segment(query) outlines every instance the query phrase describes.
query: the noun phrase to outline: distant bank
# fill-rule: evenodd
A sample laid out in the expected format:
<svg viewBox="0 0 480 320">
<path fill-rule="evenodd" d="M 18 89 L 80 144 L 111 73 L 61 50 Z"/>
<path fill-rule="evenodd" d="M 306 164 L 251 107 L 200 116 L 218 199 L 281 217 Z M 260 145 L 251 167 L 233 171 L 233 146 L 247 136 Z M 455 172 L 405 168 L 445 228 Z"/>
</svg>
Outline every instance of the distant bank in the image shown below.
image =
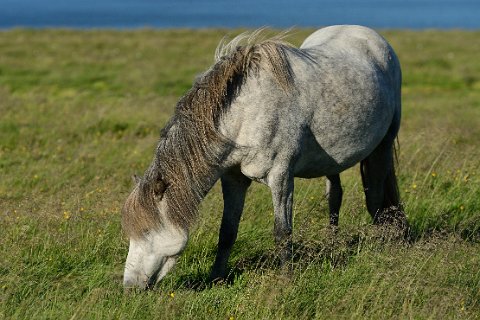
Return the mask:
<svg viewBox="0 0 480 320">
<path fill-rule="evenodd" d="M 27 27 L 41 28 L 48 27 L 91 28 L 139 28 L 143 27 L 166 28 L 250 27 L 269 26 L 283 28 L 292 26 L 305 27 L 315 27 L 336 24 L 359 24 L 377 28 L 402 28 L 419 29 L 432 28 L 449 29 L 453 28 L 470 29 L 480 29 L 480 0 L 300 0 L 291 1 L 283 0 L 248 0 L 244 1 L 220 0 L 204 0 L 200 1 L 188 0 L 91 0 L 75 1 L 53 0 L 0 0 L 0 28 Z"/>
</svg>

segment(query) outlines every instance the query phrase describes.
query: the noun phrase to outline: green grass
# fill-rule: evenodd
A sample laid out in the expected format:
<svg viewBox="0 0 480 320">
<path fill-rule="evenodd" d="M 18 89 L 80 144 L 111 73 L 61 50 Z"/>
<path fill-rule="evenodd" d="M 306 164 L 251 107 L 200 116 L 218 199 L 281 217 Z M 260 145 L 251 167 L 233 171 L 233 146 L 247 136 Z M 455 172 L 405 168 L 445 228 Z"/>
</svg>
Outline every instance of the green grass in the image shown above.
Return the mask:
<svg viewBox="0 0 480 320">
<path fill-rule="evenodd" d="M 237 242 L 231 258 L 232 276 L 228 283 L 212 286 L 205 283 L 214 256 L 222 205 L 220 189 L 217 184 L 201 205 L 200 218 L 193 231 L 187 249 L 175 268 L 153 292 L 124 294 L 121 283 L 123 264 L 129 246 L 120 228 L 120 209 L 131 187 L 131 174 L 143 172 L 151 161 L 160 130 L 172 113 L 177 100 L 190 86 L 195 76 L 211 65 L 216 44 L 225 35 L 238 33 L 230 30 L 100 31 L 39 30 L 11 30 L 0 33 L 0 318 L 24 319 L 169 318 L 204 319 L 357 318 L 480 319 L 480 83 L 480 32 L 454 31 L 385 31 L 381 33 L 393 44 L 402 63 L 404 77 L 402 122 L 398 172 L 401 192 L 413 233 L 413 242 L 405 243 L 393 234 L 373 226 L 365 208 L 358 167 L 343 173 L 344 197 L 339 230 L 335 235 L 329 230 L 323 179 L 296 180 L 294 233 L 296 254 L 294 275 L 287 279 L 275 265 L 272 206 L 268 189 L 256 183 L 249 192 Z M 297 30 L 289 39 L 298 45 L 311 30 Z"/>
</svg>

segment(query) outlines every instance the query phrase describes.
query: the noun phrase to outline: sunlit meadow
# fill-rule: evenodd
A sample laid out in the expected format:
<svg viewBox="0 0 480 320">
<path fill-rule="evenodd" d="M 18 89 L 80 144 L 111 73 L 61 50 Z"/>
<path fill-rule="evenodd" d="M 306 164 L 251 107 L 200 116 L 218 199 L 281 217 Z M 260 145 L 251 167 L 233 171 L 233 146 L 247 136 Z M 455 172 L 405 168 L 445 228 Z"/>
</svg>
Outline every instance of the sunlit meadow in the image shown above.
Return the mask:
<svg viewBox="0 0 480 320">
<path fill-rule="evenodd" d="M 206 281 L 214 257 L 222 206 L 220 187 L 216 185 L 202 204 L 199 220 L 192 232 L 188 247 L 175 268 L 153 292 L 124 293 L 121 283 L 123 265 L 129 245 L 120 228 L 120 209 L 131 187 L 131 174 L 143 172 L 151 161 L 160 130 L 173 112 L 176 101 L 191 85 L 194 78 L 212 64 L 215 47 L 224 35 L 236 35 L 239 31 L 230 30 L 98 31 L 35 30 L 0 31 L 0 318 L 24 319 L 147 318 L 225 319 L 398 318 L 433 319 L 452 318 L 467 319 L 480 318 L 480 59 L 480 32 L 454 31 L 382 31 L 397 52 L 403 68 L 403 120 L 399 138 L 398 173 L 402 197 L 412 230 L 408 242 L 388 230 L 372 226 L 364 204 L 363 193 L 357 166 L 342 174 L 344 197 L 337 233 L 327 227 L 328 221 L 323 179 L 296 181 L 294 215 L 295 268 L 292 278 L 286 277 L 276 265 L 273 231 L 272 206 L 268 189 L 255 183 L 250 190 L 237 241 L 231 259 L 231 277 L 224 283 L 209 285 Z M 293 31 L 288 40 L 297 46 L 312 30 Z"/>
</svg>

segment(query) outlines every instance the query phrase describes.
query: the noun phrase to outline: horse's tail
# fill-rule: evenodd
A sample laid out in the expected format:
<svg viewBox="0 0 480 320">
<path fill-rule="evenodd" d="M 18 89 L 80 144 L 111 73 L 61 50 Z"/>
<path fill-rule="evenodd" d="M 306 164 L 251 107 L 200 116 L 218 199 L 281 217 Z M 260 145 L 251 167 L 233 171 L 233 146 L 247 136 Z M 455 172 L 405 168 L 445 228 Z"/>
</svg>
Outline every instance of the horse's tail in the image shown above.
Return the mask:
<svg viewBox="0 0 480 320">
<path fill-rule="evenodd" d="M 375 224 L 387 224 L 396 225 L 406 232 L 406 236 L 409 232 L 408 222 L 405 215 L 403 206 L 401 202 L 395 167 L 396 161 L 396 156 L 397 148 L 393 143 L 389 152 L 391 152 L 390 161 L 385 167 L 387 171 L 386 171 L 383 182 L 383 198 L 380 207 L 374 210 L 379 210 L 375 212 L 370 208 L 369 209 Z M 369 185 L 368 183 L 369 177 L 376 166 L 372 161 L 372 159 L 367 158 L 361 161 L 360 168 L 361 176 L 363 184 L 366 188 L 366 196 Z"/>
<path fill-rule="evenodd" d="M 374 152 L 376 156 L 369 156 L 361 162 L 360 168 L 363 185 L 367 188 L 365 191 L 367 198 L 367 207 L 369 203 L 368 198 L 369 188 L 374 186 L 368 183 L 371 182 L 372 176 L 381 175 L 383 182 L 383 198 L 377 199 L 381 201 L 380 208 L 376 207 L 370 207 L 369 209 L 375 224 L 392 224 L 400 227 L 400 229 L 405 231 L 405 236 L 409 235 L 409 227 L 404 210 L 403 206 L 401 202 L 395 167 L 398 162 L 398 158 L 397 153 L 399 146 L 397 134 L 399 129 L 400 121 L 400 112 L 396 111 L 392 123 L 384 139 Z M 379 161 L 378 158 L 379 157 L 387 161 Z"/>
<path fill-rule="evenodd" d="M 385 209 L 393 207 L 403 211 L 401 204 L 399 191 L 395 168 L 398 163 L 397 152 L 397 148 L 394 142 L 392 146 L 392 153 L 390 167 L 387 173 L 384 183 L 384 197 L 382 207 Z"/>
<path fill-rule="evenodd" d="M 402 210 L 401 205 L 398 185 L 396 175 L 395 169 L 396 157 L 396 148 L 394 144 L 392 147 L 392 153 L 391 162 L 385 178 L 383 186 L 384 194 L 382 205 L 382 209 L 387 209 L 393 207 L 397 208 Z M 368 157 L 367 159 L 361 161 L 360 168 L 361 176 L 363 185 L 366 186 L 367 184 L 366 178 L 368 173 L 369 163 Z"/>
</svg>

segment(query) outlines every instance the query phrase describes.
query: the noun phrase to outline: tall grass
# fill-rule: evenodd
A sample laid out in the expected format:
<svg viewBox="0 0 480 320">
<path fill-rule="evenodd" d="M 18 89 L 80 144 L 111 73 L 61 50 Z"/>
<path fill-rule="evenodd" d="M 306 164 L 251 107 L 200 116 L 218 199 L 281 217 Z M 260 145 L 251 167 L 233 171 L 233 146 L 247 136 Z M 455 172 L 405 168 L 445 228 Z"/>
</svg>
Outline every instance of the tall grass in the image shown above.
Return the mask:
<svg viewBox="0 0 480 320">
<path fill-rule="evenodd" d="M 215 254 L 222 205 L 220 189 L 217 184 L 201 205 L 200 218 L 193 231 L 187 248 L 174 271 L 152 292 L 125 294 L 121 285 L 122 270 L 128 244 L 120 229 L 120 208 L 131 187 L 130 175 L 144 171 L 151 160 L 160 129 L 172 114 L 176 101 L 190 86 L 195 76 L 212 64 L 215 46 L 224 35 L 238 33 L 229 30 L 105 31 L 36 30 L 0 31 L 0 267 L 0 318 L 25 319 L 82 318 L 196 318 L 200 319 L 341 318 L 480 318 L 480 187 L 479 183 L 480 99 L 480 33 L 463 31 L 382 31 L 398 53 L 404 73 L 403 108 L 398 173 L 402 197 L 413 233 L 412 242 L 405 242 L 389 230 L 373 227 L 365 208 L 358 167 L 341 174 L 345 192 L 338 232 L 329 229 L 323 179 L 296 180 L 294 216 L 295 268 L 292 278 L 287 278 L 277 266 L 272 233 L 273 226 L 271 197 L 266 187 L 256 184 L 249 191 L 237 241 L 231 259 L 231 277 L 224 283 L 212 286 L 205 282 Z M 289 39 L 298 45 L 311 30 L 297 30 Z"/>
</svg>

